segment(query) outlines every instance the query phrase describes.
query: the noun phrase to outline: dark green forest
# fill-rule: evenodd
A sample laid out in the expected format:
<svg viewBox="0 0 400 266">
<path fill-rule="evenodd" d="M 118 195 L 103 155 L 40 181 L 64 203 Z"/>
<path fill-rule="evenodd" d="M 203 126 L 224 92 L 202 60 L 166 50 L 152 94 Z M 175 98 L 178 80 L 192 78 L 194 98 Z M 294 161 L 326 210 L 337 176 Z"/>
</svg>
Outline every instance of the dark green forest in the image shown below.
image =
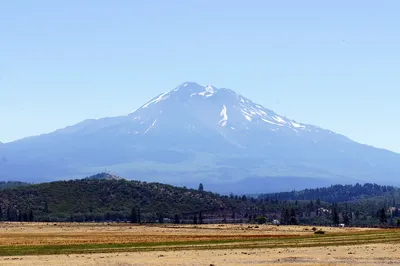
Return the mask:
<svg viewBox="0 0 400 266">
<path fill-rule="evenodd" d="M 265 194 L 259 196 L 259 198 L 272 198 L 282 200 L 320 200 L 333 203 L 338 202 L 352 201 L 370 198 L 372 197 L 387 196 L 398 197 L 400 190 L 392 186 L 382 186 L 375 184 L 367 183 L 362 185 L 358 183 L 354 185 L 333 185 L 329 187 L 318 188 L 314 189 L 307 189 L 299 191 L 285 192 Z"/>
<path fill-rule="evenodd" d="M 99 222 L 169 223 L 270 223 L 278 221 L 282 224 L 333 225 L 344 224 L 348 226 L 397 226 L 400 222 L 400 215 L 396 204 L 400 201 L 400 189 L 393 187 L 373 184 L 337 185 L 330 187 L 261 195 L 254 197 L 243 195 L 221 195 L 206 191 L 206 187 L 199 183 L 199 189 L 190 189 L 158 183 L 151 183 L 136 181 L 130 181 L 104 173 L 84 179 L 37 184 L 33 185 L 25 184 L 5 188 L 0 191 L 0 220 L 4 221 Z"/>
</svg>

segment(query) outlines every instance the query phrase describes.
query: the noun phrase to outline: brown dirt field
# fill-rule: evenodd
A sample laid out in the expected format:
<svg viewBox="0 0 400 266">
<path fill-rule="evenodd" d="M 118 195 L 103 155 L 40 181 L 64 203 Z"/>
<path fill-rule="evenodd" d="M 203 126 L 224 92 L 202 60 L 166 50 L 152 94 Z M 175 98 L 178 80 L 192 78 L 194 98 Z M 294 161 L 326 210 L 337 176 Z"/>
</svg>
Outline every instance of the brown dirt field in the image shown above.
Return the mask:
<svg viewBox="0 0 400 266">
<path fill-rule="evenodd" d="M 96 254 L 66 255 L 33 256 L 7 257 L 0 258 L 0 265 L 8 265 L 13 266 L 20 265 L 31 266 L 29 265 L 80 266 L 122 266 L 145 265 L 161 265 L 165 266 L 180 265 L 213 265 L 217 266 L 224 265 L 274 265 L 278 266 L 289 265 L 339 265 L 348 266 L 352 265 L 356 266 L 360 265 L 400 265 L 400 244 L 367 244 L 369 245 L 308 248 L 287 248 L 265 249 L 245 249 L 223 250 L 160 251 L 148 252 L 118 253 Z"/>
<path fill-rule="evenodd" d="M 386 244 L 369 242 L 350 246 L 343 245 L 336 246 L 330 242 L 330 246 L 320 247 L 304 247 L 298 248 L 292 247 L 297 245 L 294 239 L 289 239 L 279 247 L 262 248 L 255 242 L 259 238 L 281 238 L 297 236 L 314 236 L 311 226 L 305 226 L 239 225 L 152 225 L 110 224 L 32 223 L 0 223 L 0 247 L 13 248 L 20 245 L 26 245 L 29 250 L 37 245 L 63 245 L 93 243 L 130 243 L 182 241 L 205 240 L 245 239 L 255 241 L 242 242 L 237 247 L 227 246 L 220 244 L 214 249 L 206 249 L 200 246 L 195 246 L 191 249 L 171 250 L 177 244 L 147 251 L 124 252 L 124 250 L 116 250 L 109 253 L 22 256 L 8 256 L 0 257 L 0 265 L 50 265 L 61 266 L 65 265 L 88 266 L 178 265 L 305 265 L 396 265 L 400 265 L 400 243 L 390 238 L 393 244 Z M 300 241 L 338 241 L 359 232 L 370 231 L 372 237 L 378 234 L 385 234 L 390 232 L 375 229 L 343 228 L 317 227 L 331 236 L 320 239 L 300 238 Z M 340 234 L 337 240 L 336 236 L 338 232 Z"/>
<path fill-rule="evenodd" d="M 143 226 L 127 224 L 84 224 L 62 223 L 2 223 L 0 226 L 0 246 L 21 245 L 50 245 L 100 243 L 129 243 L 162 242 L 220 240 L 270 238 L 278 238 L 294 236 L 313 235 L 312 227 L 296 226 L 283 226 L 261 225 L 257 227 L 253 225 L 184 225 L 177 226 L 171 225 Z M 349 228 L 329 228 L 317 227 L 331 233 L 340 232 L 355 232 L 367 229 Z"/>
</svg>

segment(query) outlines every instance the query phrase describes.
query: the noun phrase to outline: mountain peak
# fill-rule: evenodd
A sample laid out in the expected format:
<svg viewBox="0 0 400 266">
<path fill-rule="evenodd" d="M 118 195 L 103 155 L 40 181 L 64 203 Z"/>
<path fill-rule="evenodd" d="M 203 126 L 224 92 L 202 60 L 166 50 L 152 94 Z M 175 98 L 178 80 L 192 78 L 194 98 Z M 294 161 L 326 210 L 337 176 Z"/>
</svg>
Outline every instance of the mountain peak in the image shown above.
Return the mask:
<svg viewBox="0 0 400 266">
<path fill-rule="evenodd" d="M 171 125 L 176 125 L 172 128 L 184 130 L 189 127 L 191 132 L 200 132 L 200 130 L 195 130 L 197 123 L 197 128 L 204 127 L 215 130 L 226 138 L 239 138 L 232 135 L 240 135 L 246 132 L 267 132 L 275 134 L 296 135 L 300 134 L 305 135 L 315 134 L 318 129 L 313 126 L 299 123 L 295 121 L 279 115 L 261 105 L 255 103 L 232 90 L 223 88 L 219 89 L 211 85 L 201 85 L 195 82 L 185 82 L 169 91 L 156 96 L 140 108 L 130 115 L 138 124 L 138 130 L 135 126 L 134 134 L 146 134 L 157 129 L 164 131 L 162 124 L 172 130 Z"/>
<path fill-rule="evenodd" d="M 193 82 L 185 82 L 180 85 L 174 89 L 172 90 L 161 94 L 152 99 L 141 107 L 142 108 L 146 108 L 154 104 L 167 99 L 174 95 L 176 99 L 177 98 L 184 99 L 196 96 L 210 97 L 214 95 L 214 94 L 218 89 L 211 85 L 201 85 L 197 83 Z"/>
<path fill-rule="evenodd" d="M 172 92 L 183 91 L 192 93 L 188 96 L 193 96 L 196 94 L 203 96 L 207 96 L 209 97 L 213 95 L 217 90 L 217 88 L 211 85 L 201 85 L 195 82 L 187 82 L 183 83 L 173 90 L 169 92 Z"/>
</svg>

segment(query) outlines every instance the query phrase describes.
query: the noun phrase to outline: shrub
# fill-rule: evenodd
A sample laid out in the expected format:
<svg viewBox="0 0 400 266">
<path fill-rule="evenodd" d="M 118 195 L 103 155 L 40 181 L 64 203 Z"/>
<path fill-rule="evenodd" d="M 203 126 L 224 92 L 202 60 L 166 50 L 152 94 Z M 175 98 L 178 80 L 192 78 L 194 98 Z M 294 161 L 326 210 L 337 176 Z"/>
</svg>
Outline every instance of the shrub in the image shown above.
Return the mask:
<svg viewBox="0 0 400 266">
<path fill-rule="evenodd" d="M 267 218 L 263 216 L 260 216 L 256 218 L 256 222 L 259 224 L 265 224 L 267 222 Z"/>
</svg>

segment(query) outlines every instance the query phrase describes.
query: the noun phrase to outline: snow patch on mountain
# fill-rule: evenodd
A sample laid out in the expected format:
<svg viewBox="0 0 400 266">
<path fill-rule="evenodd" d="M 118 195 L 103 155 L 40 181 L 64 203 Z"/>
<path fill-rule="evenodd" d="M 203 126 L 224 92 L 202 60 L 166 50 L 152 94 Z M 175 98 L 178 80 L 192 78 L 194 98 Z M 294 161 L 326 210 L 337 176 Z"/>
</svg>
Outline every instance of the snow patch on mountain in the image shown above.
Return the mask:
<svg viewBox="0 0 400 266">
<path fill-rule="evenodd" d="M 299 124 L 292 121 L 291 122 L 292 126 L 296 128 L 305 128 L 305 126 Z"/>
<path fill-rule="evenodd" d="M 262 118 L 262 122 L 263 121 L 267 123 L 279 126 L 283 127 L 282 126 L 284 125 L 276 123 L 271 121 L 264 118 Z"/>
<path fill-rule="evenodd" d="M 248 121 L 252 121 L 252 117 L 248 115 L 244 115 L 244 116 Z"/>
<path fill-rule="evenodd" d="M 280 116 L 276 116 L 272 117 L 272 118 L 279 123 L 287 124 L 285 123 L 287 122 L 280 117 Z"/>
<path fill-rule="evenodd" d="M 145 134 L 151 129 L 153 128 L 157 121 L 157 119 L 155 119 L 151 126 L 143 133 Z"/>
<path fill-rule="evenodd" d="M 167 93 L 164 93 L 160 95 L 156 98 L 154 99 L 142 106 L 142 108 L 147 108 L 149 105 L 154 104 L 162 100 L 164 100 L 168 98 L 169 97 L 168 93 L 170 92 L 165 92 Z"/>
<path fill-rule="evenodd" d="M 202 86 L 204 89 L 205 90 L 198 93 L 194 93 L 190 94 L 190 97 L 192 97 L 196 95 L 201 95 L 199 96 L 207 97 L 207 98 L 212 96 L 214 95 L 216 91 L 212 86 L 208 85 L 206 86 Z"/>
<path fill-rule="evenodd" d="M 219 124 L 223 127 L 225 127 L 227 124 L 228 118 L 227 113 L 227 109 L 225 105 L 223 105 L 223 108 L 221 112 L 220 111 L 220 116 L 222 116 L 222 118 L 219 122 Z"/>
<path fill-rule="evenodd" d="M 215 91 L 213 87 L 209 85 L 208 84 L 205 88 L 206 92 L 212 94 L 215 92 Z"/>
</svg>

